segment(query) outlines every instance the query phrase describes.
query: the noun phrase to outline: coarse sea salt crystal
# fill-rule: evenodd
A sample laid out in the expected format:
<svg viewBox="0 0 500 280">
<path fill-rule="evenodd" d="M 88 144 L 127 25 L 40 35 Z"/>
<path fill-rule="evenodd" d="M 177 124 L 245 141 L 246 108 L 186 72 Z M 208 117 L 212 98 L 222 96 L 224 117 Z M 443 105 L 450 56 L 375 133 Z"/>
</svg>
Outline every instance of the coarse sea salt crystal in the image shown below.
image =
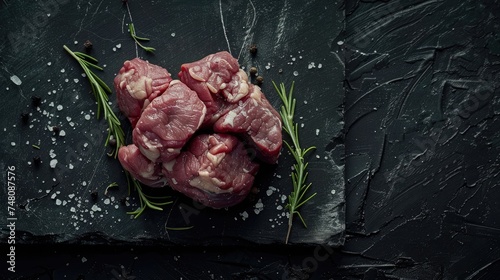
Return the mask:
<svg viewBox="0 0 500 280">
<path fill-rule="evenodd" d="M 15 84 L 17 85 L 21 85 L 22 83 L 21 79 L 16 75 L 14 75 L 10 77 L 11 81 Z"/>
<path fill-rule="evenodd" d="M 247 212 L 245 211 L 241 213 L 240 214 L 241 218 L 242 216 L 242 220 L 246 220 L 248 217 L 249 216 Z"/>
</svg>

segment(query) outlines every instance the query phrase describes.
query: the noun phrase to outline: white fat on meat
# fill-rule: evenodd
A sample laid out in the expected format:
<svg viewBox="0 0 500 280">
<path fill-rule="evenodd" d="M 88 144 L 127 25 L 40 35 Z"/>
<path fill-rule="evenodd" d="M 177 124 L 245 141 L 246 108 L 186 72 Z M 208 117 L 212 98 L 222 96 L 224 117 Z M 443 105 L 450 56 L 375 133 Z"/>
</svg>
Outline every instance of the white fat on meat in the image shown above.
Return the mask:
<svg viewBox="0 0 500 280">
<path fill-rule="evenodd" d="M 169 161 L 162 164 L 164 169 L 165 169 L 170 172 L 173 171 L 173 166 L 175 165 L 176 161 L 176 159 Z"/>
<path fill-rule="evenodd" d="M 154 162 L 159 158 L 160 154 L 160 153 L 157 146 L 153 143 L 146 137 L 143 135 L 141 135 L 141 137 L 146 147 L 142 146 L 143 145 L 138 145 L 138 147 L 141 152 L 145 157 Z"/>
<path fill-rule="evenodd" d="M 222 124 L 223 126 L 228 125 L 232 127 L 234 126 L 234 120 L 237 115 L 234 111 L 229 111 L 224 118 L 224 122 Z"/>
<path fill-rule="evenodd" d="M 125 73 L 124 81 L 121 82 L 120 85 L 126 81 L 127 81 L 126 87 L 127 91 L 133 98 L 138 100 L 142 100 L 147 98 L 147 94 L 148 92 L 152 92 L 152 81 L 154 81 L 150 78 L 145 76 L 141 76 L 138 80 L 135 81 L 127 79 L 131 76 L 127 76 L 129 72 L 136 72 L 133 69 Z"/>
<path fill-rule="evenodd" d="M 219 188 L 225 184 L 217 178 L 212 178 L 209 173 L 209 172 L 205 170 L 202 170 L 198 172 L 199 176 L 195 177 L 189 181 L 190 185 L 199 189 L 205 191 L 217 194 L 224 193 L 230 193 L 234 190 L 232 188 L 226 189 L 224 189 L 226 190 Z"/>
</svg>

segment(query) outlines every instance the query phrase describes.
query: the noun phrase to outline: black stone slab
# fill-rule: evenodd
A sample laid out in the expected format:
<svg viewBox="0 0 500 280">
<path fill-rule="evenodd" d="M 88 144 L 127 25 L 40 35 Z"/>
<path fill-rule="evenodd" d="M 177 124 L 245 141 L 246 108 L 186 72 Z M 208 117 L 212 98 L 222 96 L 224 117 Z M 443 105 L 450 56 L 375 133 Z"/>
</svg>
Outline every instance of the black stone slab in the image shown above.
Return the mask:
<svg viewBox="0 0 500 280">
<path fill-rule="evenodd" d="M 125 60 L 136 57 L 136 48 L 127 31 L 130 15 L 120 1 L 55 1 L 8 1 L 0 7 L 0 21 L 2 40 L 0 44 L 0 89 L 3 99 L 1 110 L 2 147 L 0 163 L 3 183 L 7 182 L 7 168 L 15 166 L 16 188 L 16 240 L 23 244 L 55 243 L 94 244 L 120 244 L 124 243 L 153 244 L 210 245 L 284 243 L 287 225 L 283 200 L 291 191 L 290 171 L 293 160 L 285 151 L 276 166 L 264 166 L 255 183 L 261 191 L 238 206 L 225 210 L 205 209 L 169 189 L 158 191 L 145 190 L 151 195 L 171 195 L 173 204 L 164 207 L 164 211 L 147 210 L 136 220 L 126 213 L 138 208 L 138 197 L 134 192 L 124 201 L 128 194 L 124 175 L 118 161 L 107 156 L 109 149 L 104 146 L 107 125 L 96 116 L 96 105 L 88 83 L 77 63 L 61 48 L 64 44 L 74 51 L 84 51 L 84 41 L 89 40 L 94 44 L 90 52 L 105 69 L 97 74 L 109 85 Z M 283 82 L 288 86 L 294 81 L 302 145 L 316 145 L 317 149 L 310 157 L 310 179 L 317 196 L 301 210 L 309 228 L 305 229 L 297 218 L 291 237 L 291 243 L 340 245 L 343 241 L 344 219 L 343 143 L 342 139 L 343 63 L 331 46 L 343 27 L 343 12 L 339 3 L 328 1 L 239 1 L 127 1 L 138 36 L 151 38 L 145 45 L 157 48 L 154 55 L 138 50 L 138 56 L 166 68 L 176 77 L 182 63 L 197 60 L 213 52 L 229 49 L 246 70 L 255 65 L 264 79 L 263 90 L 274 107 L 279 108 L 280 102 L 270 81 Z M 1 189 L 0 223 L 4 225 L 8 216 L 6 188 Z M 180 227 L 194 226 L 188 231 L 167 231 L 165 227 Z M 252 43 L 258 46 L 257 56 L 253 57 L 247 49 Z M 1 243 L 6 243 L 9 230 L 2 225 Z M 105 195 L 105 189 L 112 181 L 120 184 Z M 131 133 L 129 124 L 122 118 L 129 143 Z M 40 96 L 41 104 L 37 107 L 32 104 L 32 96 Z M 27 122 L 21 120 L 21 113 L 29 114 Z M 51 129 L 56 125 L 60 130 L 57 136 Z M 54 169 L 50 167 L 51 160 L 58 160 Z M 110 99 L 117 113 L 114 94 Z M 36 165 L 33 157 L 40 157 L 41 163 Z M 92 198 L 93 191 L 98 194 L 97 200 Z"/>
</svg>

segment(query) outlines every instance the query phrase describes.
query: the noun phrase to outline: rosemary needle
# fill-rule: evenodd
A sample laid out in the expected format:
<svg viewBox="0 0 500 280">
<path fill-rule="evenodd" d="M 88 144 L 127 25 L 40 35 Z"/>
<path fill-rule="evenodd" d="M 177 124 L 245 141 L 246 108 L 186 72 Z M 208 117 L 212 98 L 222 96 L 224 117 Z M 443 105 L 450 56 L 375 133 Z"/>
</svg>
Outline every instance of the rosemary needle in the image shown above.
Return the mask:
<svg viewBox="0 0 500 280">
<path fill-rule="evenodd" d="M 130 23 L 129 26 L 129 31 L 131 36 L 134 40 L 138 46 L 139 46 L 146 51 L 149 52 L 153 53 L 156 49 L 152 47 L 148 47 L 141 44 L 140 41 L 149 41 L 150 39 L 148 38 L 140 37 L 136 35 L 135 27 L 134 27 L 133 23 Z"/>
<path fill-rule="evenodd" d="M 283 123 L 283 129 L 289 136 L 292 142 L 283 141 L 295 159 L 295 163 L 293 165 L 293 170 L 291 174 L 293 190 L 288 197 L 288 202 L 286 206 L 289 212 L 288 228 L 285 242 L 287 245 L 292 227 L 294 215 L 298 216 L 306 228 L 308 227 L 298 209 L 316 195 L 316 193 L 305 196 L 311 186 L 311 183 L 306 184 L 306 179 L 308 174 L 306 170 L 308 165 L 304 158 L 307 153 L 315 149 L 314 145 L 304 149 L 300 146 L 298 130 L 298 124 L 293 122 L 294 117 L 296 100 L 293 96 L 294 82 L 293 82 L 287 94 L 285 85 L 281 82 L 279 89 L 273 80 L 273 84 L 283 103 L 281 107 L 280 113 Z"/>
</svg>

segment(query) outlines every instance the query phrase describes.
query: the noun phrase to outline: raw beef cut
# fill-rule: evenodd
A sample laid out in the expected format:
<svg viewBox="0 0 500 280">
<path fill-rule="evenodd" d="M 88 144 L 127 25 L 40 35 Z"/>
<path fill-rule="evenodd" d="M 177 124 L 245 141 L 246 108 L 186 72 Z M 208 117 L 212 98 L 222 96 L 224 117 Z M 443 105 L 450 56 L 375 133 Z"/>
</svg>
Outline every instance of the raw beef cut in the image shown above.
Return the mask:
<svg viewBox="0 0 500 280">
<path fill-rule="evenodd" d="M 254 177 L 258 170 L 259 165 L 251 160 L 248 155 L 243 143 L 237 137 L 226 134 L 202 134 L 193 138 L 188 145 L 187 150 L 183 152 L 174 160 L 163 164 L 163 171 L 171 187 L 176 190 L 200 202 L 205 205 L 215 208 L 220 208 L 232 206 L 240 202 L 246 197 L 250 190 L 254 181 Z"/>
<path fill-rule="evenodd" d="M 222 132 L 241 133 L 255 149 L 256 155 L 263 161 L 273 164 L 277 162 L 282 144 L 282 129 L 281 120 L 278 114 L 262 93 L 258 86 L 250 85 L 250 89 L 251 93 L 244 99 L 238 103 L 238 106 L 230 110 L 217 120 L 213 128 L 215 132 Z"/>
<path fill-rule="evenodd" d="M 208 113 L 203 124 L 212 126 L 215 132 L 224 132 L 241 133 L 254 146 L 256 153 L 261 160 L 272 164 L 276 163 L 282 146 L 282 130 L 280 116 L 264 96 L 259 87 L 249 83 L 247 74 L 239 68 L 237 61 L 226 51 L 213 54 L 195 62 L 183 64 L 179 75 L 182 82 L 195 91 L 208 108 Z"/>
<path fill-rule="evenodd" d="M 124 169 L 130 172 L 132 176 L 144 184 L 153 187 L 162 187 L 166 185 L 166 180 L 163 175 L 162 170 L 161 164 L 152 162 L 144 156 L 134 144 L 126 146 L 122 146 L 119 150 L 118 157 L 120 162 Z"/>
<path fill-rule="evenodd" d="M 259 167 L 259 161 L 272 164 L 276 163 L 282 147 L 282 125 L 280 116 L 263 94 L 260 87 L 250 83 L 247 75 L 239 66 L 238 61 L 227 52 L 223 51 L 210 55 L 197 61 L 183 64 L 178 75 L 180 80 L 172 80 L 167 70 L 139 59 L 134 59 L 126 62 L 115 79 L 115 88 L 120 109 L 129 119 L 133 127 L 132 136 L 133 144 L 120 148 L 118 156 L 122 166 L 143 184 L 154 187 L 161 187 L 167 184 L 172 188 L 205 205 L 214 208 L 229 207 L 241 202 L 248 195 Z"/>
<path fill-rule="evenodd" d="M 204 118 L 206 110 L 205 106 L 196 93 L 178 80 L 174 80 L 163 94 L 152 101 L 144 110 L 133 131 L 133 141 L 137 146 L 145 157 L 154 162 L 164 162 L 172 160 L 179 154 L 181 149 L 189 139 L 199 128 Z"/>
<path fill-rule="evenodd" d="M 169 84 L 172 80 L 170 73 L 165 69 L 159 66 L 151 64 L 138 58 L 133 59 L 125 62 L 114 80 L 114 85 L 117 96 L 117 102 L 120 109 L 123 114 L 128 117 L 133 127 L 135 126 L 144 108 L 154 99 L 163 93 L 167 89 Z"/>
</svg>

